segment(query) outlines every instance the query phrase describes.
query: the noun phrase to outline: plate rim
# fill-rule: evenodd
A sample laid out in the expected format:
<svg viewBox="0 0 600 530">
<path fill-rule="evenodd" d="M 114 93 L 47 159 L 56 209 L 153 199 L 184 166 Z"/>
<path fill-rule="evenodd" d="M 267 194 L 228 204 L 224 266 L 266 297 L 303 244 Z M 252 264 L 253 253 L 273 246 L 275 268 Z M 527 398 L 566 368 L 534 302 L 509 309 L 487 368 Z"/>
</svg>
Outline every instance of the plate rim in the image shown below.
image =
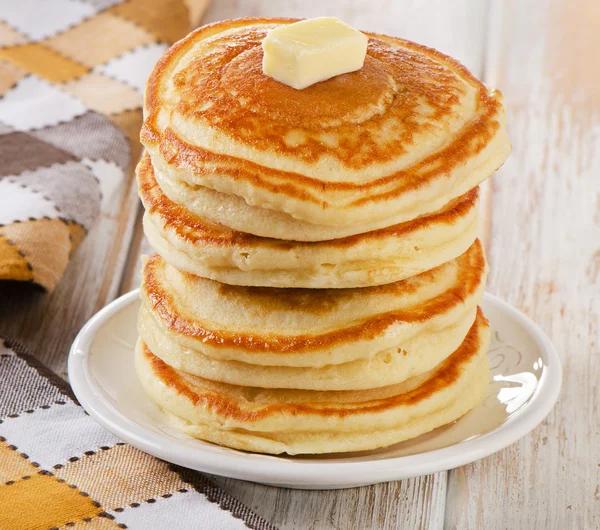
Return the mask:
<svg viewBox="0 0 600 530">
<path fill-rule="evenodd" d="M 514 443 L 537 427 L 552 410 L 560 393 L 562 382 L 562 366 L 556 350 L 542 329 L 528 316 L 498 297 L 486 292 L 483 300 L 496 306 L 524 328 L 545 356 L 547 369 L 543 371 L 538 387 L 527 404 L 519 414 L 511 417 L 499 427 L 473 439 L 468 439 L 436 450 L 384 459 L 374 459 L 351 462 L 310 462 L 297 462 L 275 456 L 242 452 L 224 447 L 226 453 L 207 452 L 201 444 L 198 449 L 180 445 L 177 439 L 170 440 L 163 435 L 155 433 L 124 415 L 104 400 L 100 394 L 94 391 L 95 384 L 88 363 L 91 344 L 97 332 L 108 320 L 139 299 L 139 287 L 119 297 L 95 314 L 81 329 L 71 347 L 68 359 L 68 375 L 70 384 L 78 401 L 94 420 L 120 438 L 141 450 L 166 461 L 211 474 L 287 487 L 324 488 L 344 488 L 404 479 L 449 470 L 488 456 Z M 274 460 L 267 465 L 257 466 L 259 459 L 266 465 L 269 458 Z"/>
</svg>

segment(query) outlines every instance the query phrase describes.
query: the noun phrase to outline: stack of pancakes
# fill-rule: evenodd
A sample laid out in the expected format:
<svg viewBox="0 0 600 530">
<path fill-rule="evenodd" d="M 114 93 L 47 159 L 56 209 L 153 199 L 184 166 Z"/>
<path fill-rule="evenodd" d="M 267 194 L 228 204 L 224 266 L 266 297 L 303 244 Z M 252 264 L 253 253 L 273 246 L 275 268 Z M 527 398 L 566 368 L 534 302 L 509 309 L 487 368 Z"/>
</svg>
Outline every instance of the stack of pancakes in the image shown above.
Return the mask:
<svg viewBox="0 0 600 530">
<path fill-rule="evenodd" d="M 157 253 L 144 263 L 136 365 L 141 382 L 150 396 L 187 434 L 229 447 L 267 453 L 323 453 L 374 449 L 414 437 L 459 418 L 482 401 L 488 382 L 488 324 L 479 307 L 488 268 L 478 239 L 478 185 L 503 163 L 509 152 L 501 94 L 487 89 L 459 63 L 435 51 L 400 39 L 371 34 L 364 68 L 297 91 L 262 74 L 262 40 L 270 29 L 293 19 L 243 19 L 204 26 L 173 46 L 158 63 L 147 84 L 142 140 L 147 150 L 138 167 L 139 192 L 145 209 L 144 231 Z"/>
</svg>

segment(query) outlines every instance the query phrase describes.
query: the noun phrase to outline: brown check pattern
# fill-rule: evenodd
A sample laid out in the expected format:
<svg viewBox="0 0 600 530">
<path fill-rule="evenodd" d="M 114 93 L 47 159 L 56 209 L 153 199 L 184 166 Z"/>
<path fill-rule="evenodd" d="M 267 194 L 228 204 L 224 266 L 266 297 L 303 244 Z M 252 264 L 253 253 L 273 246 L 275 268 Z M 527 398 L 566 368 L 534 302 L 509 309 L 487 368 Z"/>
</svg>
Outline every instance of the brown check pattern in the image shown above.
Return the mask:
<svg viewBox="0 0 600 530">
<path fill-rule="evenodd" d="M 0 11 L 0 278 L 34 282 L 50 291 L 57 285 L 72 254 L 105 206 L 132 177 L 133 167 L 141 152 L 138 136 L 141 123 L 143 86 L 152 66 L 168 46 L 199 23 L 209 0 L 23 0 L 5 3 Z"/>
<path fill-rule="evenodd" d="M 60 529 L 103 529 L 136 528 L 147 530 L 168 528 L 226 530 L 244 529 L 275 530 L 273 526 L 215 485 L 202 474 L 173 465 L 150 456 L 119 440 L 94 422 L 76 402 L 67 384 L 26 354 L 18 344 L 0 341 L 0 529 L 5 530 Z"/>
</svg>

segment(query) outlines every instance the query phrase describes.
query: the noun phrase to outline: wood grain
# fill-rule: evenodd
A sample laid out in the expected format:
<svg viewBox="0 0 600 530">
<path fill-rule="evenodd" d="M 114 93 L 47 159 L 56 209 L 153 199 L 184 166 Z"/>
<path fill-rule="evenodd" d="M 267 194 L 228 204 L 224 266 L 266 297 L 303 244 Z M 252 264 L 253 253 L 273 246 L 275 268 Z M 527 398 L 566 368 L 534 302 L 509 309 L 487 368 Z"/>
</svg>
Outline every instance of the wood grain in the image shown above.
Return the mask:
<svg viewBox="0 0 600 530">
<path fill-rule="evenodd" d="M 504 3 L 498 60 L 488 73 L 505 92 L 513 155 L 493 180 L 493 204 L 489 258 L 491 269 L 488 288 L 532 317 L 548 333 L 562 359 L 564 371 L 563 389 L 559 403 L 545 422 L 532 433 L 500 453 L 450 473 L 445 528 L 600 528 L 600 385 L 600 351 L 598 340 L 600 317 L 600 67 L 596 52 L 599 44 L 600 2 L 583 0 L 536 3 L 511 0 Z"/>
<path fill-rule="evenodd" d="M 442 529 L 444 517 L 444 505 L 447 473 L 438 474 L 407 480 L 351 489 L 323 491 L 293 490 L 264 486 L 247 482 L 219 477 L 212 477 L 219 485 L 280 528 L 293 530 L 352 529 Z"/>
</svg>

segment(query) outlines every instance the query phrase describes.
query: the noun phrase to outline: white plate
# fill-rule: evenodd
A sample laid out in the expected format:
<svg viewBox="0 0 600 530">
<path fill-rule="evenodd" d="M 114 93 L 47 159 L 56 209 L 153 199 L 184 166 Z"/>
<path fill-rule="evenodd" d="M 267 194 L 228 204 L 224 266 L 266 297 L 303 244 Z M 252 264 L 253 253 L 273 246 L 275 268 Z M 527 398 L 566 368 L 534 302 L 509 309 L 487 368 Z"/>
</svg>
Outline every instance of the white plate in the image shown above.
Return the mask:
<svg viewBox="0 0 600 530">
<path fill-rule="evenodd" d="M 132 291 L 110 304 L 93 317 L 80 332 L 71 349 L 68 369 L 70 381 L 76 396 L 90 415 L 106 428 L 132 445 L 164 460 L 209 473 L 290 488 L 317 489 L 345 488 L 396 480 L 447 470 L 487 456 L 513 443 L 537 426 L 551 410 L 559 394 L 562 376 L 560 361 L 548 338 L 529 318 L 496 297 L 486 294 L 481 305 L 492 326 L 492 343 L 489 353 L 492 377 L 487 397 L 481 405 L 454 423 L 417 438 L 380 450 L 348 454 L 292 457 L 253 454 L 222 447 L 188 437 L 172 427 L 160 409 L 146 397 L 134 371 L 133 349 L 137 336 L 138 291 Z"/>
</svg>

